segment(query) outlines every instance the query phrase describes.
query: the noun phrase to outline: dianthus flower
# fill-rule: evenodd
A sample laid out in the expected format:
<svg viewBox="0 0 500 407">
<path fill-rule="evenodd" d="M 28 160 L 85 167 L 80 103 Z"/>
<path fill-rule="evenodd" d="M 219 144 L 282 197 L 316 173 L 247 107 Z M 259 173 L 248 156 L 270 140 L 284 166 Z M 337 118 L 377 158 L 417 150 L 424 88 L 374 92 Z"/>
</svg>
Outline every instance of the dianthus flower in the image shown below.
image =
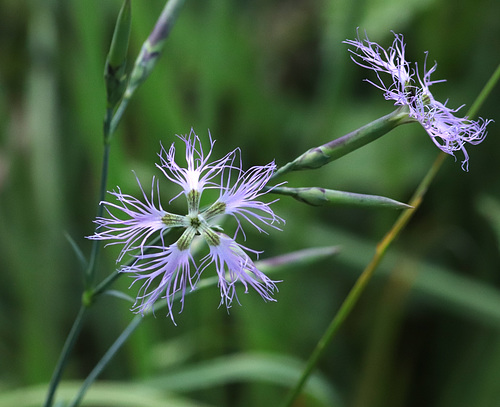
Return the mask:
<svg viewBox="0 0 500 407">
<path fill-rule="evenodd" d="M 376 43 L 369 40 L 369 38 L 343 41 L 348 44 L 356 47 L 356 51 L 350 50 L 354 62 L 363 67 L 376 72 L 378 83 L 367 80 L 371 84 L 384 91 L 385 100 L 393 100 L 395 105 L 407 106 L 409 110 L 409 117 L 419 122 L 427 132 L 431 139 L 442 151 L 455 157 L 454 152 L 460 150 L 465 155 L 462 164 L 462 168 L 467 171 L 469 157 L 465 147 L 466 142 L 475 145 L 483 141 L 487 134 L 486 127 L 493 120 L 485 120 L 480 118 L 476 121 L 471 120 L 467 117 L 456 117 L 455 113 L 460 110 L 462 106 L 456 109 L 452 109 L 446 106 L 447 100 L 444 104 L 435 100 L 429 88 L 433 84 L 446 81 L 444 80 L 431 80 L 430 76 L 436 70 L 437 62 L 432 68 L 427 69 L 426 62 L 428 53 L 425 52 L 424 73 L 421 78 L 416 62 L 413 68 L 405 58 L 405 45 L 402 34 L 396 34 L 393 44 L 386 50 Z M 387 85 L 379 73 L 385 73 L 391 75 L 392 81 Z"/>
<path fill-rule="evenodd" d="M 276 287 L 275 283 L 257 268 L 247 252 L 259 254 L 235 241 L 239 231 L 243 233 L 242 220 L 254 226 L 259 232 L 265 232 L 264 227 L 272 227 L 278 229 L 277 225 L 285 221 L 274 213 L 270 206 L 274 201 L 266 203 L 257 199 L 271 190 L 264 189 L 276 168 L 274 162 L 261 166 L 255 166 L 243 171 L 238 148 L 215 162 L 210 160 L 214 143 L 210 136 L 210 148 L 206 154 L 198 137 L 192 129 L 189 136 L 178 136 L 185 144 L 187 168 L 178 164 L 175 158 L 176 149 L 174 142 L 167 151 L 162 147 L 157 166 L 168 180 L 180 186 L 182 190 L 172 200 L 184 195 L 187 201 L 187 215 L 179 215 L 165 211 L 160 202 L 159 181 L 153 177 L 151 195 L 146 194 L 138 178 L 136 178 L 142 193 L 142 200 L 123 193 L 119 190 L 110 193 L 119 203 L 103 201 L 108 217 L 98 217 L 95 222 L 98 226 L 97 231 L 90 239 L 108 240 L 110 244 L 123 245 L 117 261 L 121 261 L 127 252 L 133 256 L 132 264 L 120 268 L 121 272 L 130 274 L 134 279 L 132 285 L 137 282 L 141 284 L 133 310 L 144 315 L 146 311 L 153 310 L 158 299 L 166 299 L 168 314 L 173 319 L 173 304 L 175 294 L 179 293 L 182 312 L 186 290 L 195 288 L 201 274 L 213 262 L 218 276 L 222 304 L 229 308 L 234 298 L 238 301 L 235 285 L 239 280 L 247 291 L 249 286 L 255 289 L 265 300 L 274 301 L 271 295 Z M 223 215 L 229 215 L 236 220 L 237 228 L 232 238 L 227 235 L 213 221 Z M 197 264 L 192 249 L 195 239 L 203 239 L 209 248 L 208 254 Z M 203 192 L 209 189 L 218 190 L 218 198 L 211 204 L 201 209 L 200 202 Z M 166 232 L 175 228 L 182 230 L 179 238 L 174 243 L 166 244 Z"/>
</svg>

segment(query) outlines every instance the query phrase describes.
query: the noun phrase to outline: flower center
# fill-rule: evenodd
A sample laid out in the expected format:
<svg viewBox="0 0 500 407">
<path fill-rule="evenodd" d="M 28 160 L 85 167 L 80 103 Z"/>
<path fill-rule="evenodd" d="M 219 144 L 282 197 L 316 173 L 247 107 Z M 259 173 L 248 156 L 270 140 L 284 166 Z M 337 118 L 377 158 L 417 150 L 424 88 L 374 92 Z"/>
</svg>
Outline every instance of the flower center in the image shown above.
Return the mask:
<svg viewBox="0 0 500 407">
<path fill-rule="evenodd" d="M 193 228 L 198 232 L 198 230 L 200 227 L 202 223 L 198 215 L 197 215 L 193 217 L 189 217 L 190 225 Z"/>
</svg>

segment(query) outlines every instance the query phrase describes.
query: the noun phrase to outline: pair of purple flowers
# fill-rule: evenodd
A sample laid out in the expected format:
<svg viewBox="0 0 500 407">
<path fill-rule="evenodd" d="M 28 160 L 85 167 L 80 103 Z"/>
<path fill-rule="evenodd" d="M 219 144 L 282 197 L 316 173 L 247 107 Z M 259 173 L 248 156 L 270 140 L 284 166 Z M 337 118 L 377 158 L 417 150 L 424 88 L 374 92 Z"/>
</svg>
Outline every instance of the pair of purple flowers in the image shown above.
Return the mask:
<svg viewBox="0 0 500 407">
<path fill-rule="evenodd" d="M 173 304 L 176 293 L 183 307 L 187 287 L 194 289 L 203 271 L 213 263 L 218 276 L 221 300 L 228 308 L 237 296 L 235 284 L 240 281 L 247 292 L 249 286 L 253 288 L 266 300 L 274 301 L 271 295 L 276 288 L 275 282 L 258 270 L 248 253 L 259 254 L 235 241 L 239 231 L 244 235 L 242 221 L 251 225 L 261 232 L 267 227 L 278 229 L 277 225 L 284 222 L 269 206 L 275 201 L 264 203 L 258 199 L 271 190 L 265 188 L 276 168 L 274 162 L 243 171 L 238 148 L 217 161 L 210 162 L 214 141 L 210 138 L 210 150 L 205 154 L 199 138 L 192 129 L 190 135 L 180 138 L 185 144 L 186 168 L 177 164 L 175 144 L 167 151 L 162 148 L 158 167 L 167 179 L 181 187 L 181 191 L 174 199 L 183 194 L 187 200 L 187 215 L 179 215 L 165 211 L 160 202 L 159 181 L 153 178 L 150 198 L 144 191 L 138 179 L 143 201 L 120 191 L 111 193 L 119 203 L 102 202 L 110 216 L 97 218 L 98 230 L 90 239 L 104 240 L 123 245 L 118 261 L 126 254 L 132 254 L 133 260 L 130 265 L 121 268 L 121 272 L 130 274 L 141 286 L 133 309 L 141 314 L 154 309 L 155 303 L 161 298 L 166 299 L 168 313 L 173 321 Z M 347 44 L 355 46 L 357 51 L 352 51 L 354 62 L 377 73 L 378 83 L 367 81 L 383 91 L 386 99 L 406 108 L 410 119 L 420 123 L 437 146 L 444 152 L 453 155 L 458 149 L 464 153 L 463 169 L 468 169 L 468 155 L 464 144 L 479 144 L 486 135 L 486 127 L 491 120 L 460 118 L 453 115 L 460 109 L 452 109 L 434 99 L 428 87 L 442 81 L 429 79 L 437 65 L 428 70 L 424 62 L 424 77 L 419 76 L 417 64 L 413 68 L 405 58 L 405 46 L 402 35 L 396 35 L 391 47 L 386 50 L 368 39 L 346 40 Z M 231 238 L 214 222 L 223 215 L 228 215 L 236 219 L 236 231 Z M 208 244 L 208 253 L 200 261 L 196 261 L 192 249 L 198 239 Z M 213 203 L 202 208 L 199 201 L 206 190 L 216 190 L 219 197 Z M 167 233 L 174 229 L 182 230 L 180 236 L 174 243 L 167 243 Z M 388 86 L 379 73 L 389 74 L 392 80 Z"/>
<path fill-rule="evenodd" d="M 186 168 L 178 164 L 175 156 L 176 150 L 174 142 L 168 151 L 161 147 L 160 162 L 157 166 L 168 180 L 180 186 L 182 190 L 173 200 L 182 195 L 187 199 L 187 215 L 178 215 L 164 210 L 160 202 L 159 182 L 153 176 L 151 196 L 147 195 L 137 179 L 142 192 L 142 201 L 120 191 L 110 193 L 119 203 L 102 202 L 110 216 L 97 218 L 98 230 L 90 239 L 111 240 L 110 244 L 124 244 L 117 261 L 121 261 L 125 254 L 132 253 L 134 260 L 130 265 L 122 267 L 120 271 L 129 274 L 141 285 L 133 310 L 143 314 L 149 310 L 154 310 L 154 304 L 161 298 L 166 299 L 168 313 L 173 321 L 173 307 L 174 297 L 178 292 L 182 306 L 187 288 L 194 289 L 203 271 L 213 263 L 218 276 L 221 300 L 228 308 L 236 297 L 236 281 L 241 281 L 247 292 L 249 286 L 254 288 L 265 300 L 273 300 L 271 295 L 276 287 L 275 282 L 259 271 L 247 252 L 259 254 L 235 241 L 238 231 L 243 233 L 242 220 L 252 225 L 261 233 L 268 226 L 278 229 L 276 225 L 283 222 L 269 206 L 274 202 L 264 203 L 258 199 L 268 191 L 263 189 L 276 169 L 274 162 L 261 166 L 254 166 L 246 171 L 242 169 L 239 148 L 220 159 L 210 162 L 214 141 L 210 138 L 210 150 L 205 154 L 199 138 L 192 129 L 189 135 L 179 137 L 185 144 Z M 228 236 L 214 223 L 221 215 L 231 215 L 236 221 L 236 231 L 233 237 Z M 208 246 L 209 252 L 198 263 L 195 259 L 192 250 L 196 240 L 204 240 Z M 202 194 L 208 190 L 216 190 L 218 194 L 216 201 L 202 209 L 200 203 Z M 173 229 L 183 230 L 180 236 L 174 243 L 167 243 L 167 232 Z"/>
<path fill-rule="evenodd" d="M 455 114 L 462 106 L 456 109 L 451 109 L 435 99 L 429 89 L 431 85 L 445 80 L 431 80 L 430 76 L 436 70 L 437 64 L 428 69 L 424 61 L 423 77 L 419 75 L 417 63 L 414 67 L 405 59 L 405 46 L 402 35 L 395 34 L 393 45 L 386 50 L 368 38 L 344 41 L 345 43 L 356 47 L 356 51 L 351 51 L 354 56 L 353 61 L 365 68 L 375 71 L 378 79 L 378 83 L 367 80 L 371 84 L 384 91 L 385 100 L 393 100 L 395 105 L 406 106 L 409 110 L 409 117 L 419 122 L 427 132 L 434 143 L 444 152 L 453 156 L 455 151 L 461 150 L 464 156 L 461 167 L 467 171 L 469 157 L 465 147 L 465 143 L 478 144 L 486 137 L 486 127 L 492 121 L 479 118 L 476 122 L 465 117 L 456 117 Z M 390 74 L 392 80 L 388 84 L 381 78 L 380 73 Z"/>
</svg>

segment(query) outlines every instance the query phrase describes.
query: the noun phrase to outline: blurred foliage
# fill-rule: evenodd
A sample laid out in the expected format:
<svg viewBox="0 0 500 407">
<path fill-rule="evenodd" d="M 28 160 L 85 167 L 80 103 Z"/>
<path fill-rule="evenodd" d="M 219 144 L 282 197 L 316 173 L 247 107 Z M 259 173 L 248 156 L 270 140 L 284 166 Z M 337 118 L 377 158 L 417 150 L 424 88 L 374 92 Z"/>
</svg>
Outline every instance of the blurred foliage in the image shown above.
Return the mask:
<svg viewBox="0 0 500 407">
<path fill-rule="evenodd" d="M 154 73 L 137 92 L 112 143 L 109 189 L 117 185 L 129 193 L 138 193 L 132 169 L 146 182 L 154 173 L 160 142 L 168 146 L 177 134 L 187 134 L 192 126 L 202 137 L 210 129 L 219 156 L 239 146 L 246 166 L 276 161 L 280 166 L 313 146 L 327 142 L 393 110 L 376 89 L 361 80 L 371 74 L 353 64 L 342 40 L 356 36 L 356 26 L 366 30 L 371 40 L 390 46 L 393 30 L 405 34 L 409 59 L 423 63 L 425 50 L 439 65 L 434 77 L 448 80 L 433 87 L 434 95 L 454 107 L 471 104 L 500 61 L 500 3 L 496 0 L 376 0 L 342 0 L 218 1 L 187 0 Z M 92 235 L 100 173 L 105 96 L 103 70 L 120 0 L 3 0 L 0 6 L 0 387 L 5 395 L 27 394 L 21 387 L 47 383 L 79 304 L 83 278 L 70 244 L 64 237 L 67 232 L 87 254 L 91 245 L 83 236 Z M 498 87 L 479 113 L 495 120 L 484 143 L 470 149 L 470 173 L 466 173 L 449 157 L 413 221 L 396 244 L 319 367 L 323 390 L 334 393 L 339 405 L 367 407 L 429 406 L 448 407 L 487 407 L 500 405 L 500 213 L 499 164 L 494 152 L 500 150 Z M 127 405 L 119 396 L 147 394 L 154 406 L 167 399 L 159 383 L 175 376 L 177 370 L 204 365 L 205 378 L 222 367 L 221 362 L 232 354 L 243 366 L 250 352 L 264 352 L 270 359 L 258 358 L 249 370 L 261 364 L 263 375 L 218 376 L 210 386 L 195 386 L 200 377 L 184 377 L 189 383 L 165 389 L 179 395 L 179 405 L 254 406 L 279 404 L 292 382 L 285 373 L 305 360 L 382 237 L 398 215 L 392 211 L 307 206 L 283 196 L 274 208 L 287 222 L 283 232 L 248 236 L 249 246 L 264 251 L 265 258 L 309 246 L 342 245 L 343 251 L 331 261 L 281 274 L 277 303 L 266 304 L 254 293 L 240 296 L 242 305 L 233 307 L 229 315 L 220 307 L 217 287 L 191 295 L 175 326 L 162 315 L 146 320 L 104 374 L 95 392 L 104 396 L 87 405 Z M 287 175 L 288 187 L 320 187 L 387 196 L 405 202 L 439 152 L 419 125 L 407 125 L 321 169 Z M 125 302 L 106 296 L 96 304 L 88 319 L 65 377 L 73 381 L 84 377 L 132 317 Z M 132 1 L 131 62 L 135 57 L 164 5 L 163 0 Z M 115 268 L 116 249 L 102 249 L 99 280 Z M 296 406 L 328 405 L 324 398 L 305 395 Z M 278 359 L 286 357 L 289 369 L 268 370 Z M 129 282 L 121 278 L 113 288 L 127 290 Z M 124 385 L 106 388 L 107 379 Z M 164 187 L 165 200 L 176 194 Z M 7 399 L 0 396 L 0 405 L 11 405 Z"/>
</svg>

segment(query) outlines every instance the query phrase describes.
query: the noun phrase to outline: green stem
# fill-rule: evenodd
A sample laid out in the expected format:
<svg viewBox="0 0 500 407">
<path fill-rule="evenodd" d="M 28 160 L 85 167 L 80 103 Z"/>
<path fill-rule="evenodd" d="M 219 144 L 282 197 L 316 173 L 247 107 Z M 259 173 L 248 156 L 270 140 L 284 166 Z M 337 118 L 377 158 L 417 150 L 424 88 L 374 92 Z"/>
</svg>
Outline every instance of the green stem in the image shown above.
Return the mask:
<svg viewBox="0 0 500 407">
<path fill-rule="evenodd" d="M 69 333 L 56 366 L 50 383 L 47 397 L 44 406 L 48 407 L 52 406 L 54 395 L 69 357 L 80 331 L 87 309 L 88 302 L 85 299 L 86 293 L 92 286 L 94 281 L 97 261 L 101 246 L 99 241 L 94 240 L 92 247 L 88 266 L 85 275 L 85 284 L 86 290 L 82 298 L 82 303 L 73 325 Z M 105 199 L 106 189 L 108 175 L 110 146 L 105 133 L 104 137 L 105 141 L 104 146 L 99 195 L 99 202 Z M 99 218 L 103 213 L 103 206 L 98 204 L 97 215 Z M 109 117 L 105 117 L 105 130 L 106 128 L 106 122 Z"/>
<path fill-rule="evenodd" d="M 97 217 L 101 217 L 103 214 L 103 206 L 99 203 L 104 200 L 106 195 L 107 187 L 108 174 L 109 164 L 110 146 L 109 142 L 105 142 L 104 145 L 102 165 L 101 174 L 101 180 L 99 190 L 99 196 L 97 212 Z M 94 240 L 92 245 L 89 263 L 86 273 L 86 279 L 85 286 L 87 290 L 93 285 L 95 277 L 97 261 L 101 246 L 101 242 L 97 240 Z M 105 139 L 106 141 L 106 134 Z"/>
<path fill-rule="evenodd" d="M 95 239 L 92 245 L 89 262 L 85 275 L 85 291 L 82 297 L 82 304 L 66 340 L 49 385 L 49 390 L 44 407 L 51 407 L 53 403 L 53 399 L 69 357 L 81 329 L 84 318 L 88 308 L 92 301 L 87 301 L 87 292 L 91 290 L 94 283 L 98 256 L 100 252 L 101 242 Z M 105 199 L 107 188 L 111 136 L 114 132 L 126 106 L 126 104 L 120 111 L 119 118 L 116 113 L 112 118 L 112 110 L 107 108 L 104 121 L 103 133 L 104 145 L 99 192 L 99 203 Z M 101 217 L 103 213 L 103 206 L 98 203 L 97 217 Z"/>
<path fill-rule="evenodd" d="M 329 344 L 334 337 L 345 320 L 350 313 L 364 291 L 375 270 L 384 256 L 389 246 L 398 235 L 407 223 L 420 204 L 424 194 L 440 167 L 446 156 L 444 153 L 440 153 L 429 171 L 417 189 L 414 196 L 409 203 L 412 207 L 401 214 L 391 230 L 385 236 L 377 246 L 376 251 L 372 259 L 363 272 L 358 278 L 351 290 L 313 351 L 299 380 L 288 396 L 284 405 L 286 407 L 290 407 L 295 399 L 301 392 L 309 377 Z"/>
<path fill-rule="evenodd" d="M 119 269 L 116 269 L 113 273 L 108 276 L 96 286 L 96 287 L 92 292 L 92 296 L 91 301 L 92 301 L 105 291 L 106 291 L 109 286 L 116 280 L 117 280 L 120 275 Z"/>
<path fill-rule="evenodd" d="M 133 319 L 108 350 L 87 377 L 78 392 L 75 398 L 69 406 L 70 407 L 75 407 L 80 404 L 87 391 L 110 361 L 131 335 L 137 328 L 144 318 L 140 315 L 136 315 Z"/>
<path fill-rule="evenodd" d="M 476 117 L 478 113 L 480 108 L 498 82 L 500 81 L 500 63 L 478 96 L 468 111 L 467 116 L 472 117 Z"/>
<path fill-rule="evenodd" d="M 137 329 L 144 318 L 150 315 L 153 311 L 149 311 L 142 315 L 136 315 L 133 319 L 108 350 L 91 372 L 86 379 L 79 390 L 75 398 L 69 407 L 77 407 L 84 397 L 87 391 L 121 347 L 122 347 L 133 332 Z M 197 290 L 209 287 L 214 286 L 218 283 L 218 277 L 214 276 L 200 281 L 197 285 Z M 155 308 L 155 313 L 156 312 L 166 307 L 166 303 Z M 181 295 L 182 294 L 178 293 L 174 295 L 174 301 L 178 300 Z M 188 291 L 183 295 L 187 296 L 195 291 Z"/>
<path fill-rule="evenodd" d="M 100 252 L 101 242 L 94 239 L 87 269 L 85 273 L 85 290 L 82 296 L 82 304 L 71 330 L 67 338 L 49 386 L 49 390 L 44 407 L 52 407 L 54 396 L 63 372 L 80 331 L 88 307 L 94 302 L 95 296 L 103 292 L 119 275 L 118 270 L 101 283 L 96 290 L 93 290 L 98 258 Z M 103 213 L 103 206 L 99 204 L 105 199 L 107 188 L 110 148 L 111 139 L 119 124 L 137 85 L 136 83 L 124 96 L 114 114 L 112 108 L 108 107 L 105 113 L 103 129 L 103 136 L 104 146 L 100 186 L 99 191 L 99 203 L 96 217 L 101 217 Z M 185 0 L 170 0 L 165 6 L 160 18 L 160 24 L 155 27 L 153 38 L 157 40 L 158 44 L 154 44 L 156 53 L 153 59 L 157 59 L 164 41 L 177 17 L 180 8 Z M 151 62 L 148 66 L 150 72 L 155 63 Z M 99 364 L 96 368 L 103 368 Z"/>
<path fill-rule="evenodd" d="M 129 102 L 132 95 L 131 93 L 128 97 L 124 97 L 118 107 L 110 123 L 109 128 L 109 139 L 115 133 L 119 123 L 120 122 Z"/>
<path fill-rule="evenodd" d="M 113 282 L 118 279 L 121 274 L 118 268 L 113 273 L 108 276 L 103 280 L 93 289 L 88 290 L 87 295 L 88 303 L 92 302 L 100 295 L 110 287 Z M 170 232 L 167 230 L 162 232 L 163 234 L 158 236 L 151 241 L 151 247 L 155 246 Z M 126 266 L 130 266 L 136 259 L 132 259 Z M 149 250 L 146 250 L 145 253 L 149 253 Z"/>
<path fill-rule="evenodd" d="M 63 372 L 69 359 L 69 356 L 73 348 L 77 338 L 81 330 L 86 312 L 86 308 L 82 305 L 79 311 L 62 349 L 60 357 L 58 361 L 49 385 L 49 388 L 44 407 L 51 407 L 53 404 L 54 397 Z"/>
</svg>

